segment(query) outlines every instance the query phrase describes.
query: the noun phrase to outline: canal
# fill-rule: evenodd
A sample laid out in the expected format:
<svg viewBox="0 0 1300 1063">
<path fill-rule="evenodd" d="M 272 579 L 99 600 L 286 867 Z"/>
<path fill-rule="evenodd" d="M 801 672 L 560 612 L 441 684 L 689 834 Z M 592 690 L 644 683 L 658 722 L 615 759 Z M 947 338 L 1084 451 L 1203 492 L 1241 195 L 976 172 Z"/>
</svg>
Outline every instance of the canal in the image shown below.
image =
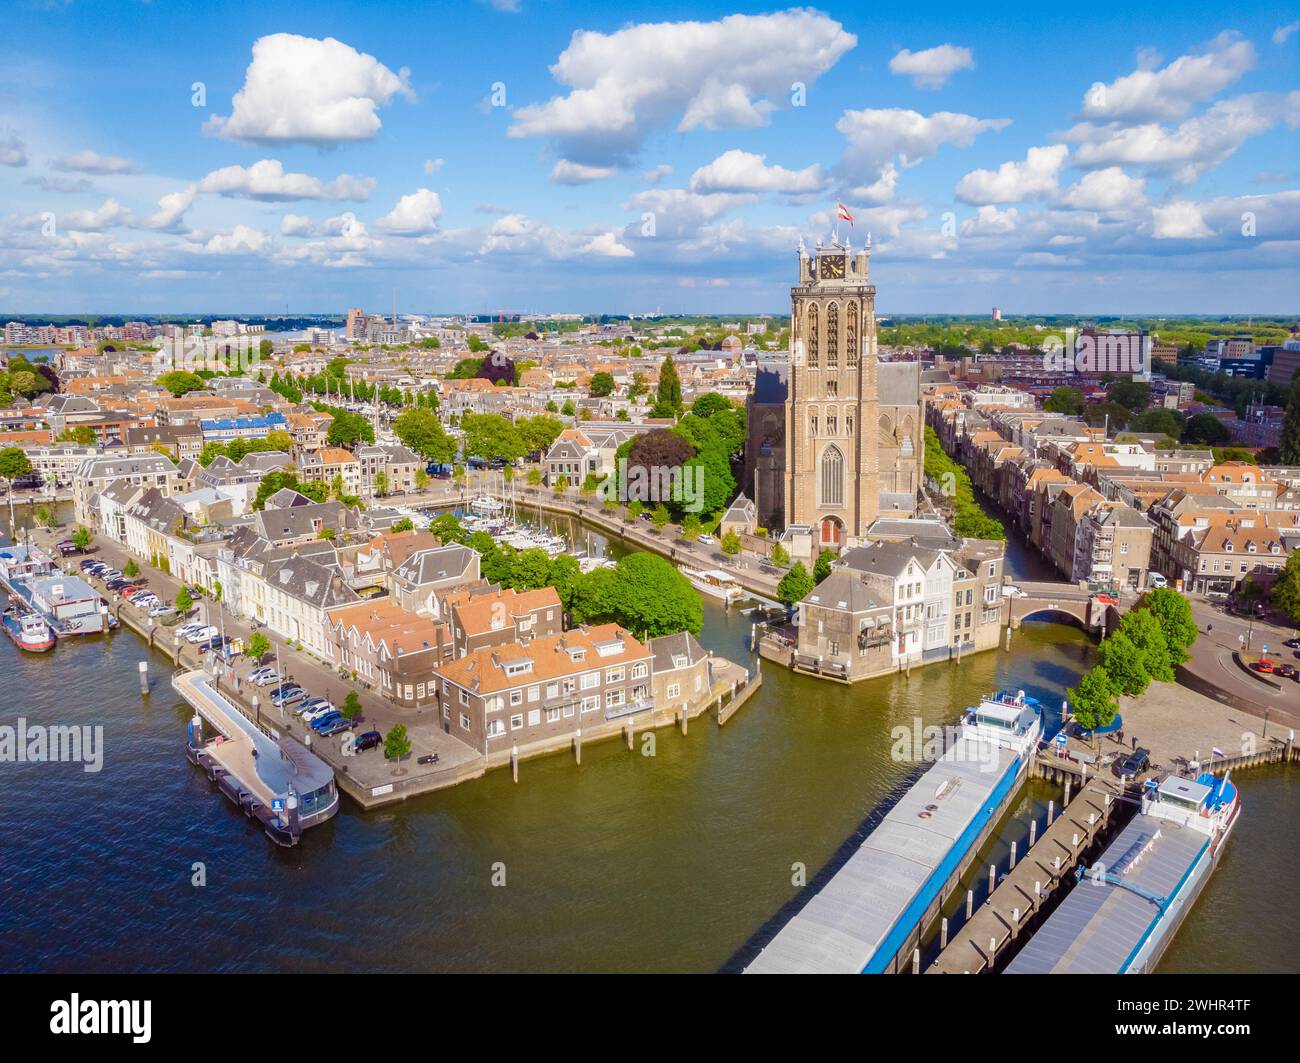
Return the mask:
<svg viewBox="0 0 1300 1063">
<path fill-rule="evenodd" d="M 580 768 L 566 754 L 526 761 L 516 785 L 505 772 L 375 813 L 361 814 L 346 803 L 340 817 L 307 833 L 298 849 L 279 850 L 223 800 L 182 756 L 187 707 L 169 691 L 167 660 L 152 657 L 153 693 L 142 699 L 135 669 L 148 651 L 131 632 L 61 644 L 48 655 L 21 654 L 5 639 L 0 647 L 0 721 L 103 727 L 103 768 L 92 774 L 73 764 L 0 764 L 0 889 L 0 970 L 438 971 L 711 971 L 725 965 L 794 894 L 799 867 L 811 878 L 919 768 L 890 760 L 891 727 L 951 723 L 979 694 L 1000 687 L 1023 687 L 1052 707 L 1092 659 L 1092 643 L 1075 627 L 1030 623 L 1015 634 L 1011 648 L 846 688 L 765 666 L 763 689 L 722 729 L 702 716 L 685 736 L 671 729 L 655 733 L 652 750 L 609 742 L 586 747 Z M 1165 963 L 1173 970 L 1295 969 L 1285 935 L 1246 934 L 1271 903 L 1268 884 L 1293 879 L 1298 855 L 1269 829 L 1291 806 L 1294 774 L 1243 778 L 1247 813 L 1219 871 Z M 750 618 L 707 602 L 703 643 L 720 653 L 744 661 Z M 1223 949 L 1223 937 L 1242 939 L 1239 952 Z M 1043 795 L 1026 790 L 1020 814 Z"/>
</svg>

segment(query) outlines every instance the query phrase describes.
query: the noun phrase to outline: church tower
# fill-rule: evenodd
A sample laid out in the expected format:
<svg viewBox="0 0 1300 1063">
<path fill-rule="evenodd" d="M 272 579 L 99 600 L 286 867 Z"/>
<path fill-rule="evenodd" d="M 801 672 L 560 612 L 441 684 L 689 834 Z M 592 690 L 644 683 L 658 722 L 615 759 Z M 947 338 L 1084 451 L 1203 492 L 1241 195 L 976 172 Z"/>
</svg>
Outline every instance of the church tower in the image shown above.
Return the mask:
<svg viewBox="0 0 1300 1063">
<path fill-rule="evenodd" d="M 848 241 L 819 244 L 812 255 L 799 245 L 799 285 L 791 289 L 792 309 L 790 364 L 785 412 L 785 485 L 784 510 L 786 525 L 809 526 L 815 548 L 841 549 L 849 538 L 860 537 L 880 512 L 879 406 L 875 287 L 868 282 L 869 238 L 867 246 L 854 253 Z"/>
</svg>

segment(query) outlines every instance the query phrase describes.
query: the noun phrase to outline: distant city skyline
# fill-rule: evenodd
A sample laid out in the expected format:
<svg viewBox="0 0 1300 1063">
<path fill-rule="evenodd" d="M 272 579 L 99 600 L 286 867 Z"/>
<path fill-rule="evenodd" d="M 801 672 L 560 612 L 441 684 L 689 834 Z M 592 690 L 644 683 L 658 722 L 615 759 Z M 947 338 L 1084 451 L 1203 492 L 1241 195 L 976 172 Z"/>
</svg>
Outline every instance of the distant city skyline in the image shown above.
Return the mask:
<svg viewBox="0 0 1300 1063">
<path fill-rule="evenodd" d="M 126 0 L 51 4 L 19 0 L 0 60 L 0 314 L 342 314 L 348 306 L 398 313 L 787 313 L 799 239 L 813 245 L 834 229 L 838 202 L 854 216 L 839 229 L 856 247 L 873 234 L 871 269 L 882 315 L 1096 315 L 1283 314 L 1300 310 L 1300 90 L 1295 89 L 1300 27 L 1273 5 L 1159 4 L 1140 13 L 1111 3 L 1060 14 L 1017 3 L 976 19 L 956 3 L 882 12 L 844 3 L 792 9 L 695 3 L 607 5 L 495 0 L 448 9 L 414 4 L 291 3 L 263 9 L 219 2 L 181 9 Z"/>
</svg>

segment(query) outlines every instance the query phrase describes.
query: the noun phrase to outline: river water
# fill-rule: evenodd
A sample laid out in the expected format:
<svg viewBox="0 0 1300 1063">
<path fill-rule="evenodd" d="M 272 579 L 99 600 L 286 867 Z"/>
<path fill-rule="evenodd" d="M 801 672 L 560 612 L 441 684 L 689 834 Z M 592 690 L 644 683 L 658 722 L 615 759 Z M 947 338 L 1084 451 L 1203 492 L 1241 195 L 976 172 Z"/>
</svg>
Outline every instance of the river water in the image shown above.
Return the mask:
<svg viewBox="0 0 1300 1063">
<path fill-rule="evenodd" d="M 688 736 L 666 729 L 632 753 L 617 741 L 585 746 L 581 767 L 563 754 L 523 762 L 518 785 L 506 772 L 365 815 L 346 802 L 337 819 L 308 831 L 296 849 L 278 849 L 216 793 L 182 755 L 188 708 L 170 692 L 166 658 L 150 657 L 153 693 L 142 699 L 135 668 L 149 652 L 132 632 L 62 643 L 49 655 L 28 655 L 0 639 L 0 720 L 103 726 L 104 762 L 97 774 L 72 764 L 0 764 L 0 969 L 39 971 L 500 971 L 710 971 L 725 966 L 796 893 L 791 877 L 801 864 L 810 878 L 920 769 L 889 759 L 891 727 L 951 723 L 981 692 L 1022 686 L 1052 707 L 1092 659 L 1092 644 L 1073 626 L 1029 623 L 1014 635 L 1011 652 L 994 651 L 847 688 L 764 666 L 764 687 L 721 729 L 707 716 L 692 722 Z M 1294 771 L 1243 776 L 1246 813 L 1222 865 L 1165 963 L 1168 970 L 1295 969 L 1287 937 L 1256 931 L 1261 907 L 1282 915 L 1269 883 L 1284 891 L 1297 872 L 1295 846 L 1282 847 L 1273 829 L 1294 798 Z M 751 620 L 707 602 L 703 643 L 719 653 L 744 661 Z M 1052 792 L 1036 783 L 1019 800 L 1021 821 Z"/>
</svg>

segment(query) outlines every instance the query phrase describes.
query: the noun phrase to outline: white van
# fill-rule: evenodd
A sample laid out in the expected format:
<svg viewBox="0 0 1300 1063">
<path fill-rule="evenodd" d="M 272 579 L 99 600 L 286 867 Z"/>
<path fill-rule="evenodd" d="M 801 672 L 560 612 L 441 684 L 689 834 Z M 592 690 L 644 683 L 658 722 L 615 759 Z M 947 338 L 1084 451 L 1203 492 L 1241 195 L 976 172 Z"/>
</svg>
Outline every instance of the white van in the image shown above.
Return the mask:
<svg viewBox="0 0 1300 1063">
<path fill-rule="evenodd" d="M 1155 588 L 1168 588 L 1168 581 L 1162 573 L 1156 572 L 1148 572 L 1147 578 L 1148 586 Z"/>
</svg>

